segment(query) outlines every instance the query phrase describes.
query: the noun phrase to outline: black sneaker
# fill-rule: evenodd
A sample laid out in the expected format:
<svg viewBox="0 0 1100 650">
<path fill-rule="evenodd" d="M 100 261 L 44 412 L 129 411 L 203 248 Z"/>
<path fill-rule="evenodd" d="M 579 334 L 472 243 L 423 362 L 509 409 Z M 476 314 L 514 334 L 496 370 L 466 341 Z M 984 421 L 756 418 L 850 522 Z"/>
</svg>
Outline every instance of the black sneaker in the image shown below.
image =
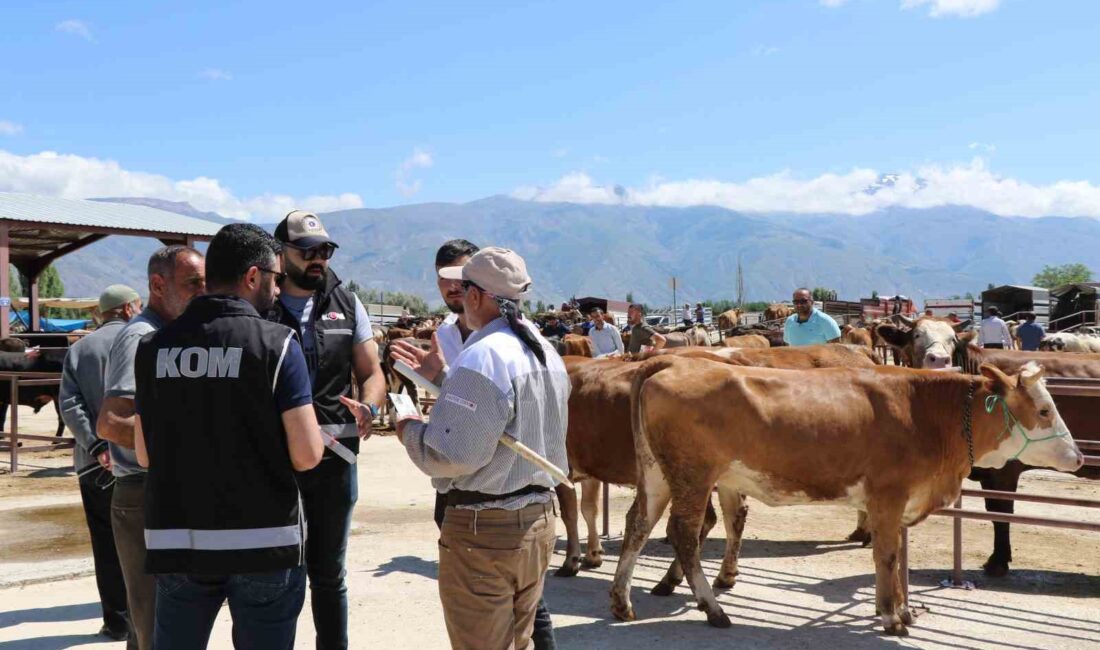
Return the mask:
<svg viewBox="0 0 1100 650">
<path fill-rule="evenodd" d="M 99 631 L 98 635 L 104 636 L 116 641 L 127 641 L 129 638 L 129 630 L 124 628 L 120 630 L 112 630 L 108 625 L 103 625 Z"/>
</svg>

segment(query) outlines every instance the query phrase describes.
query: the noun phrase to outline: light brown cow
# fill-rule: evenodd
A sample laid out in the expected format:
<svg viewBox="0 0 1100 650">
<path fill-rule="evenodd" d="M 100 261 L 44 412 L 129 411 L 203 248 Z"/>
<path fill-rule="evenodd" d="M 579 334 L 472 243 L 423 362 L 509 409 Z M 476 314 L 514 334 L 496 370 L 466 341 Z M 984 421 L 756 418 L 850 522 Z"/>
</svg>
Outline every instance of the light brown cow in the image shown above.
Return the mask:
<svg viewBox="0 0 1100 650">
<path fill-rule="evenodd" d="M 742 335 L 729 337 L 722 339 L 722 346 L 730 348 L 770 348 L 771 345 L 767 337 L 756 334 Z"/>
<path fill-rule="evenodd" d="M 709 335 L 705 328 L 700 326 L 695 326 L 683 331 L 677 331 L 668 333 L 664 335 L 666 339 L 665 348 L 673 348 L 694 346 L 709 347 L 711 346 Z"/>
<path fill-rule="evenodd" d="M 582 493 L 580 511 L 587 525 L 587 551 L 582 562 L 576 516 L 563 511 L 562 519 L 567 532 L 567 558 L 557 576 L 574 576 L 582 565 L 592 568 L 602 565 L 603 549 L 595 526 L 599 515 L 599 488 L 601 482 L 632 486 L 636 484 L 633 435 L 630 426 L 630 385 L 641 364 L 618 360 L 563 357 L 572 382 L 567 433 L 567 450 L 572 480 L 581 483 Z M 749 349 L 685 347 L 652 351 L 651 355 L 693 357 L 734 364 L 799 369 L 830 367 L 872 367 L 876 361 L 865 349 L 844 345 L 816 345 L 801 347 Z M 683 575 L 675 563 L 653 593 L 666 594 L 682 581 Z"/>
<path fill-rule="evenodd" d="M 740 324 L 741 310 L 737 309 L 730 309 L 718 315 L 717 320 L 718 329 L 724 332 L 733 328 Z"/>
<path fill-rule="evenodd" d="M 861 327 L 857 327 L 850 325 L 844 325 L 841 329 L 841 341 L 845 343 L 864 346 L 873 350 L 873 341 L 870 329 Z"/>
<path fill-rule="evenodd" d="M 579 334 L 570 333 L 565 335 L 561 340 L 558 346 L 558 351 L 561 356 L 581 356 L 594 357 L 594 349 L 589 337 Z"/>
<path fill-rule="evenodd" d="M 1066 429 L 1035 365 L 1029 365 L 1014 378 L 989 365 L 981 367 L 982 377 L 890 367 L 859 369 L 825 369 L 803 372 L 731 366 L 702 359 L 659 358 L 645 361 L 632 386 L 632 415 L 640 486 L 627 518 L 623 548 L 611 592 L 612 614 L 623 620 L 635 619 L 629 596 L 633 567 L 654 523 L 671 500 L 669 535 L 696 599 L 713 626 L 727 627 L 731 624 L 705 580 L 700 563 L 698 537 L 704 504 L 716 483 L 724 512 L 733 512 L 747 494 L 770 505 L 845 503 L 868 510 L 874 535 L 873 554 L 876 567 L 876 604 L 886 633 L 902 635 L 913 621 L 897 574 L 901 527 L 916 525 L 933 511 L 954 501 L 970 468 L 968 445 L 978 465 L 1001 467 L 1016 453 L 1025 462 L 1069 471 L 1082 466 L 1083 458 Z M 727 521 L 727 549 L 717 582 L 731 586 L 736 576 L 741 534 Z M 1018 425 L 1005 430 L 1005 414 L 1010 414 Z M 1023 446 L 1023 435 L 1044 441 Z M 983 407 L 988 397 L 994 400 L 991 414 Z"/>
<path fill-rule="evenodd" d="M 768 305 L 763 314 L 764 321 L 770 321 L 784 319 L 790 316 L 793 312 L 792 308 L 786 304 L 778 303 Z"/>
<path fill-rule="evenodd" d="M 414 338 L 413 334 L 414 334 L 413 330 L 394 326 L 388 329 L 386 333 L 387 339 L 389 341 L 393 341 L 406 338 Z"/>
</svg>

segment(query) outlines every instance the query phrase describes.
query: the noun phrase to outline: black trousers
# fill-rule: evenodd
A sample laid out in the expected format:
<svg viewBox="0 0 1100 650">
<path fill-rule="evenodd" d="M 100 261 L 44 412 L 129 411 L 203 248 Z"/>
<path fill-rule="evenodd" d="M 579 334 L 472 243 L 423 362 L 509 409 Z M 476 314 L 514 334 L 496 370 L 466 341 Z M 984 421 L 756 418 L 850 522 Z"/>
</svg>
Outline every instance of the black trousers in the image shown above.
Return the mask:
<svg viewBox="0 0 1100 650">
<path fill-rule="evenodd" d="M 551 617 L 547 607 L 544 595 L 538 603 L 535 615 L 534 628 L 532 635 L 532 640 L 535 650 L 556 650 L 556 641 Z M 446 503 L 446 494 L 437 492 L 434 508 L 434 520 L 438 528 L 442 529 L 447 504 Z"/>
<path fill-rule="evenodd" d="M 986 348 L 993 349 L 1004 349 L 1004 344 L 998 343 L 988 343 L 984 344 L 985 349 Z"/>
<path fill-rule="evenodd" d="M 127 610 L 127 595 L 123 575 L 116 548 L 111 524 L 112 476 L 103 470 L 95 470 L 79 478 L 82 502 L 91 540 L 96 580 L 103 614 L 103 622 L 113 632 L 121 632 L 129 629 Z"/>
</svg>

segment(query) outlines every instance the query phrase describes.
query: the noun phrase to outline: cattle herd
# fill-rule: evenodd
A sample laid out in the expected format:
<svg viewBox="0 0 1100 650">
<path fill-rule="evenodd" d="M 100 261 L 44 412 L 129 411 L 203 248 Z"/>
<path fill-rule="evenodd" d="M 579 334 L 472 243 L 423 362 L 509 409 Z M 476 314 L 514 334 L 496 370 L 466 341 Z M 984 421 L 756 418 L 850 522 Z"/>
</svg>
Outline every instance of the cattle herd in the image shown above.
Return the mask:
<svg viewBox="0 0 1100 650">
<path fill-rule="evenodd" d="M 899 578 L 900 532 L 957 499 L 964 477 L 980 480 L 985 489 L 1015 490 L 1021 472 L 1040 466 L 1100 479 L 1095 467 L 1082 467 L 1083 457 L 1069 433 L 1094 437 L 1090 402 L 1061 399 L 1056 407 L 1042 376 L 1100 379 L 1100 337 L 1051 335 L 1046 352 L 978 349 L 963 324 L 933 317 L 897 318 L 843 329 L 840 343 L 790 348 L 767 325 L 743 326 L 735 309 L 717 315 L 717 334 L 699 325 L 666 332 L 667 348 L 632 357 L 593 359 L 591 344 L 579 328 L 555 341 L 571 378 L 567 448 L 571 476 L 581 487 L 580 505 L 573 490 L 558 489 L 567 537 L 566 557 L 556 575 L 565 577 L 602 565 L 603 551 L 597 531 L 600 483 L 636 487 L 635 500 L 627 515 L 623 548 L 611 589 L 611 612 L 623 621 L 635 618 L 629 595 L 633 567 L 655 523 L 669 510 L 667 534 L 676 554 L 663 579 L 651 591 L 666 596 L 685 579 L 712 626 L 730 625 L 712 590 L 732 588 L 738 575 L 738 555 L 749 508 L 746 495 L 768 504 L 848 504 L 858 512 L 850 539 L 873 545 L 877 610 L 887 634 L 904 634 L 913 620 Z M 712 586 L 704 577 L 700 561 L 701 543 L 718 520 L 711 496 L 716 492 L 726 534 L 725 556 Z M 376 334 L 381 347 L 400 339 L 427 348 L 438 321 L 409 318 Z M 996 523 L 994 549 L 984 568 L 990 575 L 1004 575 L 1012 558 L 1008 524 Z M 44 370 L 57 360 L 31 356 L 0 341 L 0 363 L 10 370 Z M 389 367 L 389 354 L 381 355 L 392 391 L 404 388 L 415 397 L 417 389 Z M 40 390 L 19 400 L 40 409 L 51 397 Z M 779 322 L 790 313 L 786 305 L 772 305 L 764 318 Z M 990 500 L 987 509 L 1011 513 L 1012 502 Z M 582 555 L 577 512 L 587 526 L 587 545 Z M 565 323 L 581 323 L 580 313 L 556 314 Z M 881 350 L 891 350 L 896 365 L 887 365 Z"/>
</svg>

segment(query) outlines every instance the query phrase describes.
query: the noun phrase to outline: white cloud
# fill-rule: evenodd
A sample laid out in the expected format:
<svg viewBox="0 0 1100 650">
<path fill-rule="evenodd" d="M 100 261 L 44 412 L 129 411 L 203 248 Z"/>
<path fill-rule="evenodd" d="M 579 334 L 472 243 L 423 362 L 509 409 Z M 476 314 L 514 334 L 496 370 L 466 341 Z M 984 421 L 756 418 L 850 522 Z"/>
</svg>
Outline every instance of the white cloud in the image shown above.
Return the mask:
<svg viewBox="0 0 1100 650">
<path fill-rule="evenodd" d="M 0 120 L 0 136 L 15 136 L 21 134 L 23 131 L 23 125 L 9 121 Z"/>
<path fill-rule="evenodd" d="M 850 0 L 819 0 L 819 4 L 826 7 L 833 8 L 839 7 L 847 3 Z"/>
<path fill-rule="evenodd" d="M 955 16 L 965 18 L 974 17 L 994 11 L 999 7 L 1001 0 L 902 0 L 901 8 L 906 10 L 929 6 L 929 15 L 936 18 L 948 16 Z"/>
<path fill-rule="evenodd" d="M 0 191 L 22 192 L 69 198 L 118 197 L 148 197 L 187 202 L 202 211 L 215 211 L 224 216 L 241 219 L 254 218 L 268 220 L 282 217 L 292 209 L 299 208 L 320 212 L 363 207 L 363 201 L 357 194 L 321 195 L 301 197 L 271 193 L 250 197 L 238 197 L 216 179 L 204 177 L 182 180 L 174 180 L 162 175 L 123 169 L 117 162 L 49 151 L 23 156 L 0 150 Z"/>
<path fill-rule="evenodd" d="M 984 143 L 975 141 L 968 144 L 968 149 L 975 151 L 979 151 L 989 153 L 995 153 L 997 148 L 995 144 L 988 143 Z"/>
<path fill-rule="evenodd" d="M 756 46 L 752 51 L 752 55 L 757 57 L 764 56 L 769 56 L 779 52 L 779 48 L 772 46 L 764 46 Z"/>
<path fill-rule="evenodd" d="M 599 186 L 587 174 L 576 172 L 567 175 L 548 187 L 520 187 L 512 193 L 515 198 L 536 201 L 682 207 L 700 205 L 713 205 L 744 212 L 774 212 L 864 214 L 891 207 L 925 208 L 949 205 L 971 206 L 1000 215 L 1036 217 L 1048 215 L 1100 217 L 1100 187 L 1087 181 L 1066 180 L 1044 185 L 1036 185 L 995 174 L 980 157 L 969 162 L 946 165 L 933 164 L 890 175 L 889 182 L 882 182 L 884 175 L 876 170 L 857 168 L 845 174 L 824 174 L 815 178 L 801 179 L 787 171 L 737 182 L 693 178 L 681 181 L 653 180 L 643 187 Z"/>
<path fill-rule="evenodd" d="M 228 81 L 234 79 L 231 73 L 219 68 L 207 68 L 198 73 L 201 78 L 213 81 Z"/>
<path fill-rule="evenodd" d="M 434 163 L 431 154 L 417 147 L 413 153 L 400 164 L 395 173 L 395 183 L 398 190 L 406 197 L 410 197 L 418 193 L 422 186 L 422 181 L 413 177 L 415 169 L 430 168 Z"/>
<path fill-rule="evenodd" d="M 68 19 L 55 24 L 55 31 L 66 33 L 78 36 L 89 42 L 96 42 L 89 26 L 81 20 L 73 19 Z"/>
</svg>

